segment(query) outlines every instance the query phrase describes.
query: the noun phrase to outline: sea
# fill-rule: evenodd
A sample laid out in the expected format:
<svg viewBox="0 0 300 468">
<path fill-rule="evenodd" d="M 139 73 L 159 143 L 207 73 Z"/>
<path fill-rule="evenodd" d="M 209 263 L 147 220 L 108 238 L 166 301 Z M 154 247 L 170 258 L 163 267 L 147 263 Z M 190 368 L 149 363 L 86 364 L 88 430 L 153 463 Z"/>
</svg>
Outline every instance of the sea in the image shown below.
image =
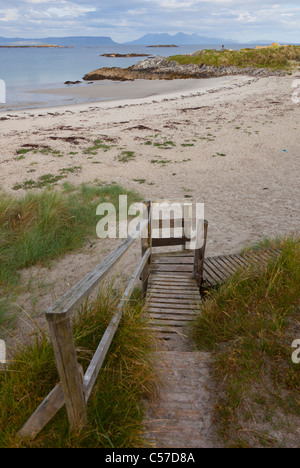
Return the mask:
<svg viewBox="0 0 300 468">
<path fill-rule="evenodd" d="M 166 57 L 179 54 L 189 54 L 202 49 L 221 49 L 223 45 L 181 45 L 176 48 L 164 47 L 152 48 L 142 45 L 98 45 L 78 46 L 63 48 L 0 48 L 0 79 L 6 83 L 6 103 L 0 103 L 0 111 L 45 107 L 86 102 L 90 102 L 87 98 L 41 94 L 42 89 L 65 88 L 65 81 L 81 81 L 84 75 L 96 69 L 104 67 L 120 67 L 125 68 L 135 64 L 144 58 L 133 57 L 125 58 L 113 58 L 103 57 L 102 54 L 116 53 L 121 54 L 135 53 Z M 254 47 L 246 44 L 224 44 L 226 48 L 236 50 L 247 47 Z M 86 81 L 77 86 L 87 86 Z M 38 90 L 38 95 L 34 92 Z"/>
</svg>

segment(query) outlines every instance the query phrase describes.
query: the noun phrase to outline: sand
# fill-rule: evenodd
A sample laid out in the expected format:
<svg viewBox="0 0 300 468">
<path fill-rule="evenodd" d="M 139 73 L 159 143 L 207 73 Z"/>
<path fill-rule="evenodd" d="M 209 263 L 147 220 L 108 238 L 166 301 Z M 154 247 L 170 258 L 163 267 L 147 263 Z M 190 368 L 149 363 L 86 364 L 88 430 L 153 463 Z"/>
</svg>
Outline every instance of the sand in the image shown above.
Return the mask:
<svg viewBox="0 0 300 468">
<path fill-rule="evenodd" d="M 207 255 L 235 253 L 245 246 L 265 238 L 299 232 L 299 139 L 300 105 L 292 102 L 294 76 L 259 78 L 243 76 L 203 80 L 186 80 L 178 82 L 144 82 L 124 83 L 139 91 L 136 95 L 129 94 L 122 100 L 13 112 L 0 114 L 1 137 L 0 144 L 0 184 L 3 189 L 17 196 L 24 194 L 24 190 L 14 191 L 13 187 L 29 179 L 35 180 L 46 174 L 58 175 L 63 168 L 78 168 L 64 179 L 73 184 L 98 180 L 109 183 L 114 182 L 138 192 L 146 199 L 194 197 L 195 201 L 205 203 L 205 216 L 209 223 Z M 33 278 L 35 286 L 21 300 L 22 309 L 31 314 L 33 309 L 38 315 L 78 281 L 114 248 L 120 241 L 95 240 L 93 248 L 87 247 L 54 263 L 51 270 L 34 268 L 23 272 L 24 285 Z M 17 152 L 24 145 L 37 145 L 49 147 L 58 152 L 47 155 L 29 152 L 21 160 Z M 111 148 L 107 151 L 98 150 L 96 154 L 86 154 L 85 149 L 92 147 L 95 139 L 102 139 Z M 124 262 L 126 274 L 130 272 L 141 252 L 137 245 L 133 254 Z M 131 159 L 124 163 L 124 151 L 133 152 Z M 69 88 L 74 94 L 90 87 Z M 120 89 L 121 84 L 110 84 L 112 89 Z"/>
</svg>

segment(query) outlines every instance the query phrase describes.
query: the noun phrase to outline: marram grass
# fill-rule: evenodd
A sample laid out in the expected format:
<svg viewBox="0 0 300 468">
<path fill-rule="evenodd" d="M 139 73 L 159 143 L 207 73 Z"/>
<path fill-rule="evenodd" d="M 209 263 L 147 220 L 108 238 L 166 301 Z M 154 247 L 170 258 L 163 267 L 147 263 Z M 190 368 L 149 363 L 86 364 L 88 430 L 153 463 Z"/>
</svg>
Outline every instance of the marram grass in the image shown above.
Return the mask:
<svg viewBox="0 0 300 468">
<path fill-rule="evenodd" d="M 204 302 L 198 317 L 193 325 L 191 333 L 198 349 L 213 352 L 213 367 L 216 380 L 216 390 L 218 397 L 216 413 L 221 435 L 227 446 L 240 447 L 290 446 L 297 440 L 297 428 L 300 422 L 300 366 L 292 362 L 292 342 L 300 337 L 299 317 L 300 307 L 300 245 L 299 238 L 288 238 L 274 244 L 280 247 L 282 252 L 278 259 L 261 268 L 249 268 L 238 273 L 216 291 L 212 292 Z"/>
<path fill-rule="evenodd" d="M 127 191 L 116 184 L 84 184 L 76 188 L 66 183 L 62 191 L 45 190 L 40 192 L 29 193 L 19 199 L 0 191 L 0 291 L 2 298 L 0 302 L 0 325 L 8 315 L 10 296 L 17 292 L 17 288 L 19 284 L 21 270 L 38 264 L 47 265 L 51 260 L 56 259 L 68 252 L 73 251 L 83 246 L 88 237 L 96 237 L 96 226 L 99 219 L 96 215 L 96 208 L 100 203 L 109 202 L 119 207 L 119 195 L 128 195 L 128 204 L 141 199 L 135 192 Z"/>
<path fill-rule="evenodd" d="M 140 300 L 136 296 L 127 307 L 102 368 L 88 404 L 88 426 L 76 436 L 70 434 L 66 412 L 63 408 L 33 442 L 22 442 L 16 437 L 16 433 L 51 390 L 58 382 L 57 374 L 52 346 L 45 333 L 37 330 L 30 344 L 23 345 L 14 352 L 13 358 L 6 371 L 0 372 L 0 447 L 11 447 L 104 448 L 131 448 L 144 446 L 143 433 L 144 400 L 150 397 L 155 391 L 158 384 L 153 353 L 156 343 Z M 74 318 L 73 331 L 79 360 L 85 371 L 113 314 L 120 298 L 118 294 L 110 287 L 101 292 L 94 302 L 83 307 Z"/>
<path fill-rule="evenodd" d="M 292 69 L 295 65 L 299 65 L 300 59 L 300 46 L 291 46 L 272 47 L 257 49 L 225 50 L 224 51 L 210 50 L 206 49 L 201 51 L 197 54 L 189 55 L 179 55 L 170 57 L 169 60 L 173 60 L 183 65 L 190 64 L 213 66 L 218 67 L 225 66 L 264 68 L 287 70 Z"/>
</svg>

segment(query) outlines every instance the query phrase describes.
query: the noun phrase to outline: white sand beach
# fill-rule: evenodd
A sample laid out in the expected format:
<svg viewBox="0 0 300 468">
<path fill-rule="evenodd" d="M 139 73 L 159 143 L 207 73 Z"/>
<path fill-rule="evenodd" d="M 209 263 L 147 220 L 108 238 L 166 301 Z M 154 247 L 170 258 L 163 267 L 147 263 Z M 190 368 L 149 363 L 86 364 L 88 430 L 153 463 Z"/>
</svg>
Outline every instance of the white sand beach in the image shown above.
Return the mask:
<svg viewBox="0 0 300 468">
<path fill-rule="evenodd" d="M 22 191 L 13 191 L 13 186 L 49 173 L 56 175 L 63 168 L 82 167 L 74 174 L 68 174 L 70 183 L 93 182 L 96 178 L 104 182 L 115 182 L 129 189 L 136 189 L 145 199 L 193 196 L 196 201 L 205 203 L 206 216 L 210 223 L 208 254 L 218 254 L 236 250 L 265 236 L 289 233 L 299 229 L 299 128 L 300 106 L 292 102 L 292 83 L 296 76 L 257 78 L 239 76 L 205 80 L 186 80 L 124 83 L 138 91 L 134 100 L 131 95 L 122 101 L 76 105 L 65 108 L 50 108 L 0 114 L 1 135 L 0 148 L 0 184 L 3 189 L 18 195 Z M 23 145 L 49 147 L 64 156 L 60 158 L 29 152 L 22 159 L 17 158 L 17 152 Z M 93 141 L 102 138 L 111 148 L 105 152 L 100 149 L 96 155 L 84 154 L 85 150 L 93 146 Z M 129 162 L 118 162 L 123 151 L 135 152 Z M 70 93 L 89 92 L 89 88 L 70 88 Z M 116 83 L 109 86 L 118 89 L 125 84 Z M 150 91 L 148 96 L 141 97 L 146 88 Z M 171 145 L 157 146 L 169 141 Z"/>
<path fill-rule="evenodd" d="M 15 185 L 22 185 L 27 180 L 36 180 L 46 174 L 60 175 L 63 168 L 74 169 L 73 173 L 65 173 L 66 178 L 58 182 L 58 186 L 66 180 L 74 185 L 97 180 L 108 183 L 116 182 L 127 189 L 134 189 L 146 199 L 193 197 L 195 201 L 205 203 L 205 216 L 209 223 L 207 255 L 233 253 L 248 245 L 264 238 L 299 232 L 299 210 L 300 200 L 299 177 L 299 141 L 300 105 L 292 102 L 294 76 L 259 78 L 243 76 L 203 80 L 187 80 L 175 82 L 142 82 L 124 83 L 137 91 L 134 99 L 132 93 L 122 100 L 4 113 L 0 114 L 1 137 L 0 144 L 0 182 L 2 189 L 17 196 L 25 193 L 24 189 L 14 190 Z M 78 281 L 121 242 L 98 239 L 93 247 L 69 255 L 53 264 L 51 270 L 35 268 L 24 272 L 24 280 L 35 276 L 38 282 L 44 277 L 51 288 L 39 298 L 38 307 L 41 312 Z M 107 145 L 106 152 L 102 149 L 86 153 L 99 138 Z M 137 246 L 133 257 L 127 260 L 126 272 L 129 264 L 133 267 L 141 249 Z M 29 295 L 23 298 L 22 307 L 31 311 L 32 304 Z M 18 151 L 32 146 L 37 149 L 20 156 Z M 82 92 L 90 88 L 71 88 L 70 93 Z M 51 153 L 46 155 L 41 152 L 44 147 L 52 149 Z M 110 88 L 117 89 L 125 84 L 113 83 Z"/>
</svg>

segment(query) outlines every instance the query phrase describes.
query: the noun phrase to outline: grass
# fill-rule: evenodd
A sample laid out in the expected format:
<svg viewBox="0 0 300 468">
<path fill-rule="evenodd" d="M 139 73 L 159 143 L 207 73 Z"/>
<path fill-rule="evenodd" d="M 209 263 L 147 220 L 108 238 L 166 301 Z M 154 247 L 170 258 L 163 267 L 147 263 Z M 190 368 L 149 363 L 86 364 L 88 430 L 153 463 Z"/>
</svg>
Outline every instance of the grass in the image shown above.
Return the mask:
<svg viewBox="0 0 300 468">
<path fill-rule="evenodd" d="M 282 252 L 277 261 L 270 262 L 268 266 L 259 269 L 249 268 L 238 273 L 216 291 L 210 293 L 202 308 L 192 328 L 192 336 L 199 350 L 211 351 L 213 355 L 213 368 L 218 387 L 218 397 L 216 412 L 222 438 L 228 447 L 259 447 L 292 444 L 299 439 L 295 432 L 300 420 L 300 366 L 292 363 L 292 341 L 300 337 L 299 316 L 300 276 L 300 245 L 299 238 L 287 238 L 276 242 L 275 246 L 280 245 Z M 271 243 L 265 240 L 262 245 L 270 247 Z"/>
<path fill-rule="evenodd" d="M 196 55 L 178 55 L 168 58 L 181 64 L 191 64 L 213 66 L 217 67 L 224 66 L 246 67 L 265 68 L 286 70 L 290 70 L 293 66 L 295 62 L 300 62 L 300 46 L 292 46 L 272 47 L 261 49 L 244 49 L 236 51 L 225 50 L 225 51 L 210 50 L 206 49 L 200 52 Z"/>
<path fill-rule="evenodd" d="M 84 151 L 84 154 L 97 155 L 99 150 L 106 152 L 108 151 L 116 145 L 109 145 L 105 143 L 102 139 L 95 139 L 97 140 L 93 141 L 93 146 L 88 148 Z"/>
<path fill-rule="evenodd" d="M 144 414 L 143 400 L 153 394 L 157 384 L 157 377 L 155 372 L 152 351 L 156 344 L 154 339 L 138 295 L 134 299 L 126 309 L 99 376 L 88 404 L 88 426 L 76 436 L 70 434 L 65 409 L 62 409 L 37 438 L 34 442 L 20 442 L 16 437 L 16 433 L 23 425 L 32 413 L 58 381 L 52 345 L 42 331 L 37 331 L 31 343 L 17 350 L 7 372 L 0 372 L 0 419 L 1 423 L 0 444 L 2 448 L 24 447 L 47 448 L 123 448 L 140 447 L 144 445 L 142 434 L 142 422 Z M 92 304 L 83 306 L 75 317 L 73 323 L 73 332 L 79 360 L 85 371 L 116 308 L 119 298 L 113 289 L 110 287 L 100 293 L 98 297 Z"/>
<path fill-rule="evenodd" d="M 88 237 L 96 235 L 96 226 L 99 219 L 96 215 L 96 208 L 100 203 L 109 202 L 113 204 L 118 212 L 119 200 L 119 195 L 128 195 L 128 205 L 141 199 L 135 192 L 125 190 L 120 186 L 116 184 L 105 185 L 101 184 L 91 185 L 84 184 L 77 188 L 65 182 L 62 192 L 46 190 L 38 193 L 31 192 L 20 198 L 16 198 L 10 195 L 0 192 L 0 293 L 3 298 L 8 297 L 19 284 L 20 276 L 20 270 L 36 265 L 48 265 L 51 260 L 58 258 L 66 253 L 81 248 Z M 0 317 L 5 315 L 7 301 L 0 303 Z"/>
<path fill-rule="evenodd" d="M 136 156 L 134 151 L 122 151 L 121 155 L 119 156 L 118 157 L 118 162 L 125 163 L 130 162 L 128 161 L 134 160 Z"/>
</svg>

